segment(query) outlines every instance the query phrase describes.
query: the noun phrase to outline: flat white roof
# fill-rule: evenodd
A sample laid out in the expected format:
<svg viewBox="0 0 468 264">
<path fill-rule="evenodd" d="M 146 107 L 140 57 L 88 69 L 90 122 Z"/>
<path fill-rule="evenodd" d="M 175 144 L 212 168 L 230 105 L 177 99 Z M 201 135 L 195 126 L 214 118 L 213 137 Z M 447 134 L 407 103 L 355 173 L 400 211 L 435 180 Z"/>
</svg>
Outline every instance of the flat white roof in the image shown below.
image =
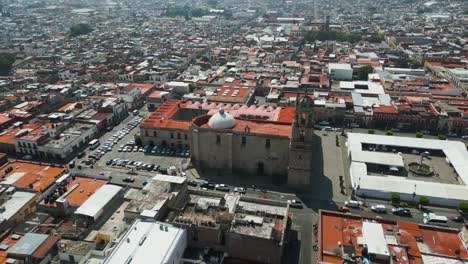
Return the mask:
<svg viewBox="0 0 468 264">
<path fill-rule="evenodd" d="M 115 185 L 108 184 L 104 185 L 100 188 L 83 203 L 75 212 L 75 214 L 88 216 L 93 218 L 96 220 L 101 214 L 103 210 L 107 205 L 123 188 Z"/>
<path fill-rule="evenodd" d="M 152 178 L 153 180 L 172 183 L 179 184 L 181 184 L 185 182 L 186 180 L 186 178 L 181 176 L 174 176 L 162 174 L 158 174 Z"/>
<path fill-rule="evenodd" d="M 381 224 L 377 223 L 367 222 L 363 222 L 362 233 L 367 245 L 369 253 L 378 255 L 383 256 L 390 256 L 386 240 L 384 234 L 383 229 Z"/>
<path fill-rule="evenodd" d="M 351 69 L 351 64 L 343 63 L 329 63 L 328 66 L 329 69 L 340 69 L 351 70 L 352 68 Z"/>
<path fill-rule="evenodd" d="M 359 186 L 359 191 L 362 192 L 369 190 L 378 193 L 391 193 L 393 192 L 402 194 L 422 196 L 459 201 L 468 201 L 468 153 L 464 143 L 456 141 L 438 140 L 391 136 L 354 133 L 348 133 L 348 152 L 352 157 L 352 161 L 350 167 L 350 174 L 353 187 Z M 464 185 L 459 185 L 415 180 L 400 176 L 383 175 L 379 176 L 373 175 L 368 175 L 365 163 L 367 159 L 375 161 L 379 161 L 379 157 L 371 157 L 367 151 L 362 151 L 362 143 L 377 145 L 404 147 L 419 149 L 436 150 L 442 150 L 458 175 L 464 183 Z M 381 156 L 381 153 L 373 152 L 369 152 Z M 385 154 L 399 156 L 398 154 L 384 153 Z M 386 161 L 381 161 L 384 165 Z M 397 157 L 392 158 L 388 156 L 391 160 Z"/>
<path fill-rule="evenodd" d="M 185 230 L 178 228 L 166 223 L 159 222 L 143 221 L 138 219 L 134 223 L 120 240 L 120 241 L 113 249 L 110 255 L 105 259 L 104 264 L 140 263 L 169 263 L 171 257 L 176 251 L 181 257 L 186 246 L 187 235 Z"/>
<path fill-rule="evenodd" d="M 20 209 L 22 208 L 34 198 L 36 194 L 32 192 L 16 191 L 11 195 L 11 199 L 8 200 L 1 205 L 2 206 L 3 206 L 5 210 L 4 211 L 0 213 L 0 223 L 4 221 L 6 221 L 10 220 L 13 216 L 17 214 Z"/>
<path fill-rule="evenodd" d="M 353 151 L 355 152 L 351 152 L 351 157 L 352 161 L 359 162 L 377 164 L 392 166 L 400 167 L 404 167 L 404 164 L 403 157 L 398 154 L 380 152 L 364 151 Z"/>
<path fill-rule="evenodd" d="M 354 92 L 362 94 L 375 94 L 373 95 L 385 94 L 385 92 L 383 86 L 379 83 L 381 82 L 375 82 L 370 80 L 368 81 L 340 81 L 339 86 L 340 89 L 352 90 Z M 360 86 L 367 86 L 367 89 L 361 89 L 355 87 L 359 87 Z"/>
</svg>

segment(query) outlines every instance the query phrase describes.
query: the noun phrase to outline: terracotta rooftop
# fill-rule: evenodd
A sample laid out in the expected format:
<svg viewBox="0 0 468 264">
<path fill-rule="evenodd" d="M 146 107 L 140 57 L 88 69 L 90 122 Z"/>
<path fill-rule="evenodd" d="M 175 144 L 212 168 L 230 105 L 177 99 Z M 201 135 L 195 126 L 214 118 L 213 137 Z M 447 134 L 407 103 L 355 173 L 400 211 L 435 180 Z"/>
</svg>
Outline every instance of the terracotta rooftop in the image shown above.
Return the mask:
<svg viewBox="0 0 468 264">
<path fill-rule="evenodd" d="M 123 89 L 124 91 L 129 92 L 137 88 L 139 88 L 141 89 L 141 93 L 142 95 L 146 94 L 149 90 L 155 87 L 155 85 L 153 84 L 134 83 L 133 83 Z"/>
<path fill-rule="evenodd" d="M 363 237 L 363 222 L 370 222 L 382 225 L 383 234 L 386 238 L 386 242 L 384 246 L 388 247 L 389 254 L 394 256 L 393 263 L 402 263 L 417 264 L 422 263 L 423 256 L 433 257 L 433 256 L 452 259 L 457 258 L 468 260 L 468 252 L 459 236 L 459 230 L 453 229 L 428 226 L 410 222 L 372 218 L 321 210 L 320 213 L 318 261 L 333 263 L 343 263 L 344 259 L 343 253 L 345 250 L 350 251 L 357 257 L 362 257 L 362 252 L 363 246 L 358 243 Z M 455 252 L 456 248 L 461 250 L 459 256 Z M 383 261 L 371 262 L 374 263 L 390 263 Z M 376 241 L 366 241 L 367 244 L 373 243 Z"/>
<path fill-rule="evenodd" d="M 10 248 L 14 245 L 21 239 L 22 235 L 17 234 L 14 236 L 18 236 L 18 238 L 17 239 L 13 239 L 12 236 L 15 234 L 9 233 L 8 235 L 3 237 L 0 243 L 0 245 L 4 246 L 8 246 L 8 248 Z M 5 250 L 0 250 L 0 264 L 5 264 L 7 259 L 7 251 Z"/>
<path fill-rule="evenodd" d="M 287 137 L 290 138 L 292 131 L 292 126 L 288 124 L 281 123 L 268 121 L 256 121 L 250 120 L 236 119 L 234 128 L 225 130 L 231 130 L 240 133 L 246 133 L 246 130 L 249 129 L 248 133 Z M 198 117 L 193 120 L 194 125 L 198 125 L 199 127 L 208 129 L 212 129 L 208 124 L 209 116 L 206 115 Z"/>
<path fill-rule="evenodd" d="M 253 89 L 248 87 L 234 86 L 233 87 L 227 86 L 229 87 L 224 86 L 222 87 L 217 89 L 215 93 L 211 95 L 207 96 L 207 99 L 213 101 L 231 102 L 234 103 L 242 103 L 244 99 L 249 93 L 253 91 Z"/>
<path fill-rule="evenodd" d="M 142 128 L 143 127 L 168 128 L 188 130 L 189 125 L 189 121 L 180 121 L 172 120 L 173 115 L 178 111 L 179 105 L 183 106 L 186 104 L 179 100 L 168 100 L 163 103 L 160 107 L 141 123 Z"/>
<path fill-rule="evenodd" d="M 13 129 L 7 130 L 1 133 L 0 136 L 0 143 L 8 144 L 12 144 L 14 143 L 14 139 L 16 136 L 19 131 L 20 133 L 21 128 L 15 128 Z M 40 123 L 33 123 L 29 124 L 24 124 L 22 129 L 29 129 L 34 130 L 40 128 L 42 124 Z"/>
<path fill-rule="evenodd" d="M 45 257 L 47 253 L 51 250 L 52 247 L 56 246 L 57 242 L 61 239 L 61 237 L 56 235 L 50 235 L 34 252 L 32 255 L 33 257 L 37 259 L 41 259 Z"/>
<path fill-rule="evenodd" d="M 10 162 L 1 167 L 0 171 L 3 171 L 10 166 L 14 169 L 12 171 L 2 177 L 2 183 L 6 183 L 21 188 L 26 189 L 30 189 L 30 183 L 33 187 L 32 190 L 39 192 L 45 191 L 55 180 L 57 178 L 65 172 L 65 168 L 58 166 L 59 165 L 44 164 L 22 161 L 13 161 L 15 162 Z"/>
<path fill-rule="evenodd" d="M 109 181 L 90 178 L 80 177 L 75 177 L 74 181 L 71 177 L 69 177 L 70 181 L 68 183 L 66 187 L 69 192 L 64 198 L 70 205 L 78 207 L 82 205 L 89 197 L 91 195 L 97 191 L 101 186 L 105 185 Z M 45 204 L 43 200 L 40 204 L 48 206 L 55 206 L 55 204 Z"/>
</svg>

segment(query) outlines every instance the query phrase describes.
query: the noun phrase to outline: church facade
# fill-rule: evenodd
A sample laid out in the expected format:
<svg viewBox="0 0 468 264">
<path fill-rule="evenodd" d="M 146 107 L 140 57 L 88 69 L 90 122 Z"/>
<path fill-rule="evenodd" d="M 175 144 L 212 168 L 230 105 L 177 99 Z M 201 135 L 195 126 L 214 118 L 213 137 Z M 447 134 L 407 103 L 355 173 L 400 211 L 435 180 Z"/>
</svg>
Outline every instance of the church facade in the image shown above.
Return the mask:
<svg viewBox="0 0 468 264">
<path fill-rule="evenodd" d="M 176 148 L 181 147 L 189 147 L 193 164 L 202 171 L 207 170 L 216 170 L 219 175 L 228 174 L 242 174 L 260 178 L 287 177 L 288 186 L 296 188 L 304 188 L 311 184 L 313 151 L 313 100 L 306 95 L 298 98 L 294 109 L 277 108 L 269 106 L 254 108 L 245 106 L 229 105 L 197 105 L 192 108 L 193 104 L 179 101 L 166 102 L 147 119 L 140 125 L 140 135 L 143 144 L 153 144 L 164 145 Z M 255 111 L 256 115 L 246 115 L 250 112 Z M 255 119 L 249 119 L 244 116 L 255 116 Z"/>
</svg>

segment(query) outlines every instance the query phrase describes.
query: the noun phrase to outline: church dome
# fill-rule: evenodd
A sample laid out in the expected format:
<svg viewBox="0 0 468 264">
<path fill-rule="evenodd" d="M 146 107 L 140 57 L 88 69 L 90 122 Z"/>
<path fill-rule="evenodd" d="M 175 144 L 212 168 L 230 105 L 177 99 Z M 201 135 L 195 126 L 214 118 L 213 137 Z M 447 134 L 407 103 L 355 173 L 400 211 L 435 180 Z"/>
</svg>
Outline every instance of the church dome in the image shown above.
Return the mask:
<svg viewBox="0 0 468 264">
<path fill-rule="evenodd" d="M 228 129 L 234 127 L 235 123 L 235 120 L 233 116 L 226 112 L 221 108 L 218 113 L 215 114 L 209 119 L 208 124 L 211 128 L 218 129 Z"/>
</svg>

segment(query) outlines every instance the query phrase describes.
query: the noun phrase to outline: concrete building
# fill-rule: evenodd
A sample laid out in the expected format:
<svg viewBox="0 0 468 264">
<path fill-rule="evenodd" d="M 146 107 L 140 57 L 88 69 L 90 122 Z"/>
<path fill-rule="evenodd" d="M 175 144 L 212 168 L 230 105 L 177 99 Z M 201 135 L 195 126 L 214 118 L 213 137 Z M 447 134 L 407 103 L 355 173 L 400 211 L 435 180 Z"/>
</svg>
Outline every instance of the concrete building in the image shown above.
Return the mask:
<svg viewBox="0 0 468 264">
<path fill-rule="evenodd" d="M 187 246 L 187 231 L 176 227 L 166 223 L 150 221 L 136 220 L 134 223 L 113 248 L 112 252 L 108 255 L 103 264 L 131 263 L 147 263 L 147 262 L 164 264 L 169 263 L 180 263 L 184 252 Z"/>
<path fill-rule="evenodd" d="M 97 133 L 97 129 L 95 125 L 89 124 L 76 123 L 71 127 L 70 127 L 64 131 L 57 137 L 38 147 L 38 156 L 47 158 L 64 160 L 68 158 L 72 155 L 76 153 L 79 149 L 87 144 L 90 140 L 94 138 L 95 134 Z"/>
<path fill-rule="evenodd" d="M 329 63 L 328 66 L 328 73 L 330 77 L 331 80 L 340 80 L 344 81 L 348 80 L 352 80 L 353 70 L 350 64 L 340 63 Z"/>
<path fill-rule="evenodd" d="M 166 82 L 164 85 L 164 90 L 170 91 L 174 93 L 181 94 L 185 94 L 190 92 L 190 83 L 172 81 L 170 82 Z"/>
<path fill-rule="evenodd" d="M 108 211 L 104 209 L 112 208 L 119 199 L 123 187 L 108 184 L 103 186 L 96 192 L 89 197 L 74 213 L 75 217 L 75 222 L 77 226 L 82 227 L 88 227 L 92 225 L 103 215 Z"/>
<path fill-rule="evenodd" d="M 235 262 L 276 263 L 281 263 L 286 238 L 289 231 L 288 205 L 285 203 L 245 197 L 239 194 L 224 194 L 212 192 L 190 191 L 188 202 L 179 210 L 173 214 L 172 223 L 187 230 L 188 234 L 188 246 L 195 249 L 212 248 L 226 253 L 226 258 Z"/>
<path fill-rule="evenodd" d="M 468 153 L 464 143 L 455 141 L 438 140 L 352 133 L 348 133 L 348 153 L 351 160 L 350 167 L 350 173 L 351 181 L 355 194 L 370 197 L 389 200 L 392 193 L 399 193 L 402 200 L 410 202 L 419 201 L 420 197 L 427 197 L 431 204 L 453 207 L 457 207 L 460 203 L 468 201 Z M 412 164 L 419 164 L 422 155 L 430 156 L 430 162 L 438 162 L 429 166 L 434 173 L 425 176 L 413 177 L 408 172 Z M 432 174 L 441 175 L 433 178 Z"/>
</svg>

